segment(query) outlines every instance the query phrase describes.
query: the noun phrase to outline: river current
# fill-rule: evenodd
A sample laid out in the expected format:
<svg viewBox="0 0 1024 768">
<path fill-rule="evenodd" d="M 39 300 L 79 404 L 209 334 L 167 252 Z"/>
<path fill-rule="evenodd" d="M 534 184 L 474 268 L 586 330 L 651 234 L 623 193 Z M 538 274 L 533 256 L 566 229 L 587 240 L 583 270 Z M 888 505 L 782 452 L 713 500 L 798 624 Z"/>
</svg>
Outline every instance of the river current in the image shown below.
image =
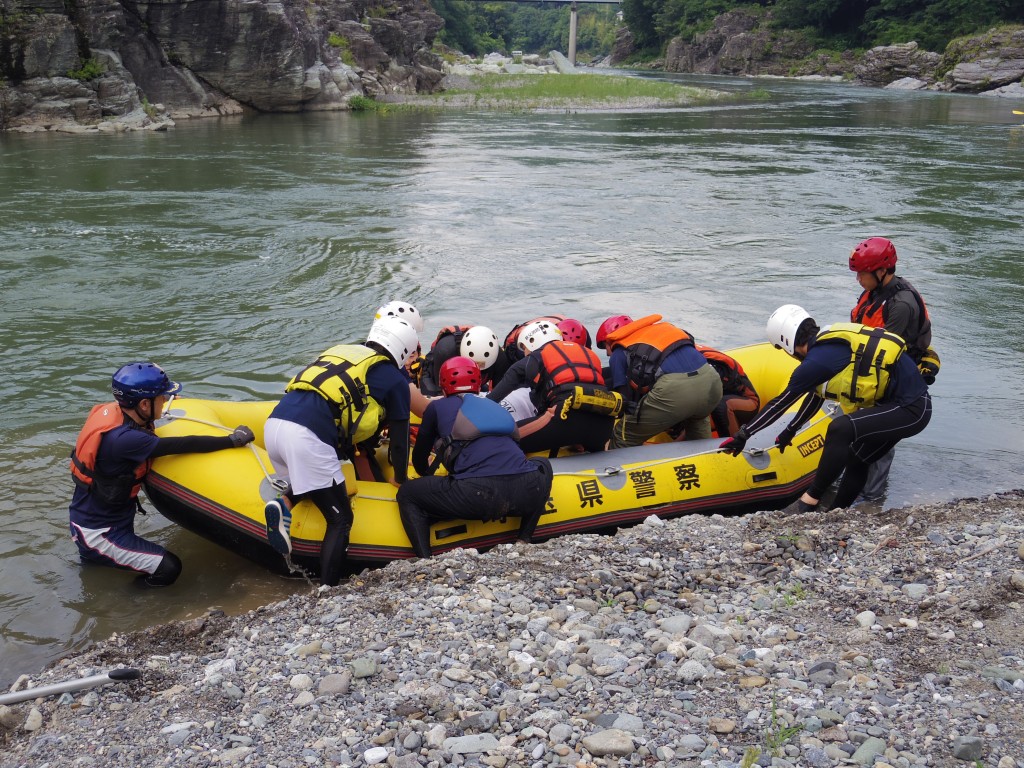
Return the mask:
<svg viewBox="0 0 1024 768">
<path fill-rule="evenodd" d="M 414 302 L 428 320 L 423 342 L 448 323 L 484 323 L 502 335 L 517 322 L 554 311 L 577 317 L 592 330 L 609 314 L 659 312 L 719 349 L 762 340 L 766 316 L 782 303 L 800 303 L 821 323 L 845 320 L 860 290 L 846 264 L 851 247 L 867 236 L 887 235 L 898 245 L 900 270 L 928 300 L 942 363 L 930 428 L 899 446 L 886 504 L 931 502 L 1019 487 L 1024 425 L 1017 390 L 1024 373 L 1024 269 L 1021 244 L 1024 191 L 1024 130 L 1007 100 L 778 80 L 680 77 L 682 81 L 744 95 L 757 87 L 770 97 L 652 112 L 501 114 L 487 112 L 281 115 L 187 122 L 166 133 L 108 136 L 0 135 L 0 293 L 0 480 L 0 686 L 96 639 L 217 608 L 237 613 L 309 587 L 271 575 L 152 513 L 138 520 L 138 530 L 181 555 L 184 576 L 167 591 L 138 591 L 124 572 L 80 566 L 67 529 L 68 453 L 91 404 L 108 399 L 111 371 L 134 358 L 156 360 L 195 397 L 254 399 L 276 397 L 291 374 L 333 343 L 362 339 L 377 306 L 393 298 Z"/>
</svg>

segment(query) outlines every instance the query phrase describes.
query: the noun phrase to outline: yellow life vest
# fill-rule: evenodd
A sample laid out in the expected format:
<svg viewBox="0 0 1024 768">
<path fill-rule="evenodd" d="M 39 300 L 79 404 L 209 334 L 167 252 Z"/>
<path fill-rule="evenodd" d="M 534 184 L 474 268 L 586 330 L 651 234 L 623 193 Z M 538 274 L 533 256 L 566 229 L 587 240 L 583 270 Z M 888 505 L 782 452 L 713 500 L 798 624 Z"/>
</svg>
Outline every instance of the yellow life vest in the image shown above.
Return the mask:
<svg viewBox="0 0 1024 768">
<path fill-rule="evenodd" d="M 888 388 L 891 374 L 899 358 L 906 350 L 906 343 L 901 337 L 883 329 L 852 323 L 835 323 L 817 336 L 816 343 L 839 338 L 849 343 L 851 350 L 851 362 L 844 370 L 819 387 L 818 392 L 824 398 L 837 401 L 845 413 L 872 406 L 884 397 Z"/>
<path fill-rule="evenodd" d="M 337 345 L 325 351 L 309 366 L 294 377 L 286 387 L 286 392 L 297 390 L 315 391 L 332 404 L 340 437 L 352 446 L 374 437 L 386 417 L 383 407 L 370 396 L 366 380 L 369 369 L 382 362 L 390 362 L 389 358 L 367 347 L 360 345 Z"/>
</svg>

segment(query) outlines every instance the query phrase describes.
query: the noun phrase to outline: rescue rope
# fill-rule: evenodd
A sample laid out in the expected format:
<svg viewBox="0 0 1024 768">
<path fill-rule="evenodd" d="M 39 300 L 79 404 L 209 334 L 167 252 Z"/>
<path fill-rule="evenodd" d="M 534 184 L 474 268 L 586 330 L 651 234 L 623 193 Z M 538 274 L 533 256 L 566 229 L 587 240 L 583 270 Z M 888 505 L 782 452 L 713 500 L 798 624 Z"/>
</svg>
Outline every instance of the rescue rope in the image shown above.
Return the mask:
<svg viewBox="0 0 1024 768">
<path fill-rule="evenodd" d="M 230 433 L 234 433 L 234 428 L 227 427 L 222 424 L 208 421 L 185 415 L 178 415 L 171 413 L 165 413 L 164 418 L 171 420 L 180 420 L 187 421 L 223 430 Z M 251 450 L 257 461 L 265 477 L 276 490 L 282 490 L 279 480 L 273 477 L 271 472 L 267 468 L 262 459 L 257 448 L 253 443 L 249 443 L 247 447 Z"/>
</svg>

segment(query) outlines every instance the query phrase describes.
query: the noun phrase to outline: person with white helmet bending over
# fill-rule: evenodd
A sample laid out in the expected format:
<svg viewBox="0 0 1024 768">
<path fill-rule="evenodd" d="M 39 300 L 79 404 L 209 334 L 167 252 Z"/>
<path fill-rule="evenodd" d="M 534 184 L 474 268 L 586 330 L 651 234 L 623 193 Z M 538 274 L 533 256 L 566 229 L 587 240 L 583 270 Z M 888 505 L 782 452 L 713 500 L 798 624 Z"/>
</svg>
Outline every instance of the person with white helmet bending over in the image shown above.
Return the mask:
<svg viewBox="0 0 1024 768">
<path fill-rule="evenodd" d="M 766 329 L 768 340 L 802 362 L 793 372 L 786 389 L 767 404 L 754 419 L 721 444 L 720 450 L 738 456 L 751 436 L 779 419 L 800 398 L 804 400 L 790 423 L 779 433 L 775 442 L 781 453 L 789 446 L 800 428 L 818 411 L 825 399 L 836 400 L 846 413 L 830 422 L 816 475 L 807 491 L 784 511 L 805 512 L 816 510 L 826 489 L 843 474 L 832 508 L 850 507 L 863 488 L 870 465 L 902 439 L 920 433 L 931 419 L 931 400 L 928 389 L 902 338 L 883 329 L 852 323 L 836 323 L 822 331 L 806 311 L 797 305 L 784 305 L 769 317 Z"/>
<path fill-rule="evenodd" d="M 487 396 L 499 403 L 516 390 L 526 386 L 530 388 L 532 401 L 539 411 L 536 416 L 518 423 L 521 447 L 525 452 L 550 451 L 554 456 L 561 447 L 581 446 L 587 452 L 601 452 L 610 438 L 615 416 L 622 410 L 622 399 L 609 391 L 605 384 L 600 361 L 593 351 L 579 344 L 564 341 L 556 325 L 548 321 L 538 321 L 523 327 L 518 335 L 517 345 L 526 356 L 511 366 L 501 380 Z"/>
<path fill-rule="evenodd" d="M 373 440 L 386 425 L 390 437 L 389 460 L 394 468 L 395 486 L 408 479 L 410 397 L 408 381 L 400 370 L 415 353 L 418 341 L 414 327 L 394 317 L 386 317 L 373 323 L 364 345 L 337 345 L 327 350 L 288 383 L 284 397 L 273 410 L 265 426 L 265 446 L 277 474 L 290 485 L 284 496 L 271 500 L 265 507 L 268 542 L 285 556 L 292 550 L 289 535 L 290 510 L 299 499 L 311 499 L 328 522 L 320 556 L 320 582 L 331 587 L 341 581 L 353 516 L 339 459 L 352 456 L 356 445 Z"/>
<path fill-rule="evenodd" d="M 420 374 L 419 386 L 423 394 L 429 397 L 437 397 L 442 395 L 440 384 L 440 371 L 445 362 L 457 356 L 467 357 L 476 363 L 482 374 L 482 388 L 488 389 L 503 376 L 506 367 L 503 363 L 504 357 L 497 335 L 488 327 L 483 325 L 465 326 L 453 326 L 444 327 L 439 331 L 424 360 Z"/>
</svg>

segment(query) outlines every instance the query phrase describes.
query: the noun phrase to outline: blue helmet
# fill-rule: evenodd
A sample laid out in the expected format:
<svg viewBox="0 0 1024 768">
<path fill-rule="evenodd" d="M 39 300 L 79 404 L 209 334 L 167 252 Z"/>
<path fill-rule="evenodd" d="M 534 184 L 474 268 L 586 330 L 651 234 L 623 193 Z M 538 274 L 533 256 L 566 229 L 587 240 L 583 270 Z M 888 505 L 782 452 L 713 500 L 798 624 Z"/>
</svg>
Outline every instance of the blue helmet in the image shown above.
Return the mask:
<svg viewBox="0 0 1024 768">
<path fill-rule="evenodd" d="M 162 395 L 173 395 L 179 393 L 182 388 L 180 384 L 170 380 L 162 368 L 151 362 L 134 362 L 123 366 L 115 372 L 112 378 L 112 392 L 117 402 L 123 407 L 134 408 L 141 400 L 152 399 Z"/>
</svg>

